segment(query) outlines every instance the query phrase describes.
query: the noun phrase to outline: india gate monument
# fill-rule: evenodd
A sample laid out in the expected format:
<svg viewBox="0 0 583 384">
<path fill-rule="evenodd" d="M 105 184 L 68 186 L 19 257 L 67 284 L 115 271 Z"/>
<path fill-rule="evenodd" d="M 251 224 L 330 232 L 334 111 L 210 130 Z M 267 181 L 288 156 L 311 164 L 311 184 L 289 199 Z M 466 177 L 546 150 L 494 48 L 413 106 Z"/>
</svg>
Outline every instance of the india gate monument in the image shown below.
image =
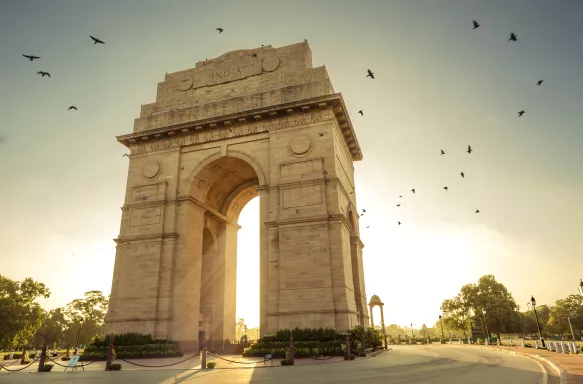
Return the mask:
<svg viewBox="0 0 583 384">
<path fill-rule="evenodd" d="M 117 245 L 110 303 L 105 325 L 105 333 L 139 332 L 173 340 L 183 349 L 197 349 L 203 335 L 210 344 L 235 338 L 238 218 L 242 208 L 257 195 L 260 199 L 260 336 L 275 333 L 278 329 L 327 327 L 343 331 L 358 325 L 369 326 L 358 215 L 356 204 L 353 162 L 363 158 L 342 94 L 335 92 L 325 67 L 313 68 L 310 46 L 306 42 L 278 48 L 269 46 L 226 53 L 219 57 L 197 63 L 194 68 L 166 75 L 158 85 L 155 103 L 142 105 L 132 133 L 116 137 L 130 151 L 127 184 Z"/>
</svg>

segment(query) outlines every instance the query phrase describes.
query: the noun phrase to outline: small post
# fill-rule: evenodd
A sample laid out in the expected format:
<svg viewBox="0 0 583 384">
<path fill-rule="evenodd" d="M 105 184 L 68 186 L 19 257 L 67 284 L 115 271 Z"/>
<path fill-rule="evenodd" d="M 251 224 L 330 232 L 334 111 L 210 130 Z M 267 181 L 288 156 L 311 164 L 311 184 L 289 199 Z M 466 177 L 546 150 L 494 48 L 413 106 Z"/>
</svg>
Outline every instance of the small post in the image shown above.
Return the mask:
<svg viewBox="0 0 583 384">
<path fill-rule="evenodd" d="M 293 332 L 290 336 L 290 351 L 289 355 L 290 359 L 290 364 L 293 365 L 295 364 L 295 354 L 294 345 Z"/>
<path fill-rule="evenodd" d="M 25 364 L 26 347 L 26 344 L 23 348 L 21 360 L 21 364 Z"/>
<path fill-rule="evenodd" d="M 70 353 L 69 355 L 70 351 L 70 342 L 69 342 L 66 352 L 65 356 L 68 358 L 70 358 Z"/>
<path fill-rule="evenodd" d="M 202 342 L 203 340 L 201 355 L 201 367 L 202 369 L 206 369 L 207 367 L 207 348 L 206 337 L 205 332 L 202 332 Z"/>
<path fill-rule="evenodd" d="M 41 355 L 40 357 L 39 364 L 37 372 L 43 372 L 45 361 L 47 349 L 47 344 L 46 346 L 47 340 L 46 335 L 44 338 Z"/>
<path fill-rule="evenodd" d="M 346 337 L 347 351 L 347 360 L 350 360 L 351 356 L 350 338 L 349 334 L 348 333 Z"/>
<path fill-rule="evenodd" d="M 114 335 L 112 334 L 111 333 L 110 337 L 108 349 L 107 354 L 107 358 L 105 367 L 105 371 L 109 371 L 111 369 L 111 365 L 114 358 L 113 355 L 113 351 Z"/>
<path fill-rule="evenodd" d="M 525 346 L 525 342 L 523 337 L 522 339 L 522 345 L 521 345 L 523 349 Z"/>
<path fill-rule="evenodd" d="M 449 342 L 450 346 L 452 344 L 452 340 L 450 337 Z"/>
<path fill-rule="evenodd" d="M 501 339 L 497 338 L 497 346 L 500 346 L 500 340 Z"/>
<path fill-rule="evenodd" d="M 538 349 L 538 340 L 535 339 L 535 349 Z"/>
</svg>

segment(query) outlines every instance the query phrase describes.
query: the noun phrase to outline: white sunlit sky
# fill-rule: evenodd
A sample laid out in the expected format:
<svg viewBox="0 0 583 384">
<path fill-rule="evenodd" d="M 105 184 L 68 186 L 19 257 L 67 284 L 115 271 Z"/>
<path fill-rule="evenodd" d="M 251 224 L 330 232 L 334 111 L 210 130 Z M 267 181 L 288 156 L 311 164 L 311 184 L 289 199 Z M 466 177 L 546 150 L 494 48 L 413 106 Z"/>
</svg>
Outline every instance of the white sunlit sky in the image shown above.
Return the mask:
<svg viewBox="0 0 583 384">
<path fill-rule="evenodd" d="M 509 289 L 519 304 L 526 302 L 532 293 L 542 305 L 576 292 L 583 268 L 583 2 L 575 0 L 556 2 L 515 0 L 458 1 L 196 1 L 110 0 L 98 1 L 4 1 L 0 7 L 0 224 L 0 274 L 18 280 L 29 276 L 48 285 L 53 294 L 41 304 L 48 309 L 63 305 L 93 289 L 110 292 L 115 252 L 113 239 L 118 235 L 127 174 L 126 149 L 114 136 L 131 132 L 141 104 L 153 103 L 158 83 L 168 74 L 193 67 L 196 62 L 232 51 L 269 45 L 279 47 L 309 40 L 315 67 L 325 65 L 336 91 L 344 95 L 365 159 L 355 164 L 357 207 L 368 211 L 360 220 L 367 295 L 378 294 L 385 303 L 385 324 L 433 325 L 439 314 L 441 301 L 455 295 L 463 285 L 491 273 Z M 251 327 L 258 325 L 258 199 L 247 204 L 240 218 L 239 263 L 238 300 L 237 314 Z M 100 37 L 106 45 L 94 45 L 88 35 Z M 21 54 L 42 56 L 30 63 Z M 365 77 L 368 68 L 376 74 L 374 80 Z M 37 76 L 40 70 L 50 72 L 51 78 Z M 519 41 L 507 41 L 513 31 Z M 468 144 L 475 150 L 470 155 L 465 152 Z M 472 31 L 472 20 L 482 25 Z M 75 104 L 79 111 L 65 110 Z"/>
</svg>

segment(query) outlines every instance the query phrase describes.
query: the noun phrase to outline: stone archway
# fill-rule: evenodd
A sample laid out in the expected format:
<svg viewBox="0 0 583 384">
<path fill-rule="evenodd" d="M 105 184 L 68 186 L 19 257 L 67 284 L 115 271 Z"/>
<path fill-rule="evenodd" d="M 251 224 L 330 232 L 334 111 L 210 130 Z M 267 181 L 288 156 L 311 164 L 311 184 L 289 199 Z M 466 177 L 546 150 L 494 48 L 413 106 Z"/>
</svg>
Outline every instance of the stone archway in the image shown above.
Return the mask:
<svg viewBox="0 0 583 384">
<path fill-rule="evenodd" d="M 212 340 L 234 339 L 235 329 L 237 220 L 242 207 L 254 197 L 260 196 L 260 335 L 271 334 L 282 328 L 307 327 L 328 327 L 345 330 L 357 324 L 368 325 L 361 242 L 359 236 L 354 187 L 354 162 L 363 158 L 341 95 L 334 92 L 324 67 L 312 68 L 311 52 L 306 42 L 276 49 L 270 46 L 233 52 L 197 64 L 195 68 L 167 75 L 159 85 L 155 103 L 144 105 L 131 133 L 116 138 L 131 150 L 127 185 L 117 246 L 111 297 L 105 328 L 106 333 L 141 332 L 178 341 L 184 349 L 197 349 L 199 331 L 203 328 Z"/>
</svg>

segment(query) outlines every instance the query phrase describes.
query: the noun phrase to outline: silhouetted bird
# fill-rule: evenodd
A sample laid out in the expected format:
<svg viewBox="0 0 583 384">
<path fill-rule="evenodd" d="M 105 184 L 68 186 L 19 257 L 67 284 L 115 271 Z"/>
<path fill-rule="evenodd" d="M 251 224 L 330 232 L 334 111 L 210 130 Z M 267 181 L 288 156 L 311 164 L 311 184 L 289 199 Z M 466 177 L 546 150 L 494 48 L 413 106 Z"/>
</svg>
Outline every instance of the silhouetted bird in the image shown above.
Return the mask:
<svg viewBox="0 0 583 384">
<path fill-rule="evenodd" d="M 415 194 L 415 189 L 410 190 L 414 193 L 412 194 Z"/>
<path fill-rule="evenodd" d="M 515 33 L 511 33 L 510 36 L 509 40 L 507 41 L 517 41 L 517 37 Z"/>
<path fill-rule="evenodd" d="M 473 30 L 478 28 L 479 26 L 480 28 L 480 24 L 475 20 L 473 20 Z"/>
<path fill-rule="evenodd" d="M 374 73 L 369 69 L 367 69 L 368 74 L 367 75 L 366 77 L 372 77 L 370 78 L 374 79 Z"/>
<path fill-rule="evenodd" d="M 370 226 L 365 227 L 368 228 L 370 228 Z"/>
<path fill-rule="evenodd" d="M 476 210 L 475 213 L 480 213 L 480 211 L 478 210 Z"/>
<path fill-rule="evenodd" d="M 470 145 L 468 145 L 468 150 L 466 152 L 469 154 L 471 154 L 472 150 Z"/>
<path fill-rule="evenodd" d="M 465 178 L 464 172 L 461 172 L 460 175 L 463 177 L 461 178 Z"/>
<path fill-rule="evenodd" d="M 257 54 L 255 53 L 253 53 L 252 56 L 252 58 L 257 58 Z"/>
<path fill-rule="evenodd" d="M 540 86 L 543 82 L 545 80 L 540 80 L 537 82 L 537 86 Z"/>
<path fill-rule="evenodd" d="M 447 191 L 448 189 L 448 188 L 446 185 L 443 189 Z"/>
<path fill-rule="evenodd" d="M 398 225 L 401 225 L 401 223 L 402 222 L 398 221 Z"/>
<path fill-rule="evenodd" d="M 125 156 L 129 158 L 129 155 L 128 154 L 124 154 L 124 155 L 121 156 L 123 157 Z"/>
<path fill-rule="evenodd" d="M 37 73 L 37 74 L 41 74 L 43 78 L 46 74 L 46 76 L 51 77 L 50 74 L 51 73 L 40 71 L 38 72 Z"/>
<path fill-rule="evenodd" d="M 27 58 L 31 61 L 36 60 L 34 59 L 39 59 L 40 57 L 32 55 L 26 55 L 22 54 L 23 57 Z"/>
<path fill-rule="evenodd" d="M 357 112 L 363 116 L 363 112 L 364 111 L 360 110 Z"/>
<path fill-rule="evenodd" d="M 364 209 L 361 210 L 363 211 L 361 212 L 366 213 L 366 210 Z"/>
<path fill-rule="evenodd" d="M 402 198 L 402 195 L 400 195 L 399 198 Z"/>
<path fill-rule="evenodd" d="M 73 110 L 71 109 L 78 110 L 75 106 L 71 106 L 66 110 Z"/>
<path fill-rule="evenodd" d="M 98 43 L 102 44 L 106 44 L 103 41 L 97 38 L 90 35 L 90 37 L 94 42 L 94 44 L 98 44 Z"/>
<path fill-rule="evenodd" d="M 219 31 L 219 34 L 223 32 L 223 28 L 218 28 L 215 30 Z"/>
<path fill-rule="evenodd" d="M 322 137 L 326 134 L 324 133 L 319 133 L 319 136 Z"/>
<path fill-rule="evenodd" d="M 444 155 L 445 153 L 441 148 L 441 155 Z"/>
<path fill-rule="evenodd" d="M 525 112 L 525 110 L 520 111 L 518 112 L 518 116 L 521 117 Z"/>
<path fill-rule="evenodd" d="M 400 207 L 401 204 L 398 204 L 395 206 Z"/>
</svg>

